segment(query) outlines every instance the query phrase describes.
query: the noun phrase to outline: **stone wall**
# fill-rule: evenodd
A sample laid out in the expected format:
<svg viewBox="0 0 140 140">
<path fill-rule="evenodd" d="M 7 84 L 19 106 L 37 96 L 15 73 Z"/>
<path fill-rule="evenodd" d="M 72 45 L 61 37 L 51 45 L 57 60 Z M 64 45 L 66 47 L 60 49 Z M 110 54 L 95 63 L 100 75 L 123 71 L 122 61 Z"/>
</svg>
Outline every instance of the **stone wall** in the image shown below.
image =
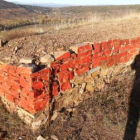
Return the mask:
<svg viewBox="0 0 140 140">
<path fill-rule="evenodd" d="M 44 57 L 44 61 L 47 67 L 37 72 L 33 73 L 31 68 L 4 64 L 0 64 L 0 94 L 1 98 L 7 109 L 11 112 L 15 112 L 27 123 L 31 125 L 35 128 L 37 128 L 41 125 L 46 123 L 50 118 L 57 111 L 64 107 L 72 108 L 74 106 L 78 105 L 83 99 L 88 98 L 87 92 L 92 94 L 93 90 L 98 90 L 104 86 L 104 81 L 109 82 L 108 77 L 113 70 L 119 72 L 121 68 L 128 67 L 135 57 L 139 53 L 140 47 L 140 38 L 134 39 L 119 40 L 119 39 L 106 41 L 98 43 L 84 43 L 73 46 L 66 52 L 55 52 L 52 54 Z"/>
</svg>

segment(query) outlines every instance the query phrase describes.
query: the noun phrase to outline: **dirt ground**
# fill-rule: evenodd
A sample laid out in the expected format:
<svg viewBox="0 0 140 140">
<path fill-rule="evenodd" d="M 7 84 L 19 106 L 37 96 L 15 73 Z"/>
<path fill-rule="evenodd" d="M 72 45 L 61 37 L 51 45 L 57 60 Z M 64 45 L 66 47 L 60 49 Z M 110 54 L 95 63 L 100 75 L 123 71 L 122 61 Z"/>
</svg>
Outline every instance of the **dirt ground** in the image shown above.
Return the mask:
<svg viewBox="0 0 140 140">
<path fill-rule="evenodd" d="M 127 120 L 128 105 L 130 93 L 133 86 L 134 73 L 133 75 L 132 72 L 129 71 L 124 74 L 123 78 L 121 74 L 111 78 L 110 83 L 105 86 L 101 91 L 90 93 L 90 98 L 84 101 L 77 107 L 75 113 L 71 114 L 64 110 L 59 116 L 51 125 L 49 129 L 50 135 L 55 135 L 59 138 L 57 139 L 70 140 L 122 140 L 125 132 L 125 128 Z M 140 125 L 138 125 L 137 130 L 136 140 L 140 140 Z M 44 129 L 44 133 L 43 130 L 41 135 L 46 134 Z M 127 140 L 133 140 L 131 139 L 124 139 Z"/>
<path fill-rule="evenodd" d="M 0 60 L 5 62 L 14 64 L 18 64 L 21 57 L 36 57 L 36 56 L 40 57 L 46 54 L 47 53 L 53 52 L 53 50 L 58 50 L 60 49 L 65 50 L 69 48 L 69 46 L 84 42 L 97 42 L 112 39 L 119 39 L 134 38 L 140 36 L 140 19 L 136 18 L 134 19 L 124 19 L 107 21 L 95 23 L 88 25 L 82 26 L 80 27 L 57 30 L 53 30 L 48 32 L 44 34 L 35 35 L 18 39 L 15 39 L 8 42 L 4 47 L 0 49 Z"/>
<path fill-rule="evenodd" d="M 3 139 L 6 140 L 17 140 L 21 139 L 34 140 L 34 137 L 32 133 L 28 127 L 28 126 L 25 125 L 17 116 L 13 114 L 9 114 L 9 112 L 7 112 L 1 102 L 0 100 L 0 140 L 3 140 L 1 137 L 1 136 L 6 139 Z"/>
</svg>

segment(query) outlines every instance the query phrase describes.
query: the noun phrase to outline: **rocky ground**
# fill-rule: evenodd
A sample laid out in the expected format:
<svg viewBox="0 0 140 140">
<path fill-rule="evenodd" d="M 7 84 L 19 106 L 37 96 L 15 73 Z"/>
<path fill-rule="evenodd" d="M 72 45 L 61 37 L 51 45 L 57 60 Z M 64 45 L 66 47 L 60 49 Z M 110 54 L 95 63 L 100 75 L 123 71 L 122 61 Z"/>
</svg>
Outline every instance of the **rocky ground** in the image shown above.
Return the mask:
<svg viewBox="0 0 140 140">
<path fill-rule="evenodd" d="M 88 25 L 82 26 L 80 27 L 57 30 L 53 30 L 48 32 L 44 34 L 30 36 L 28 37 L 24 37 L 19 39 L 15 39 L 8 42 L 4 47 L 0 49 L 0 60 L 9 63 L 18 64 L 21 57 L 36 57 L 36 56 L 40 57 L 55 50 L 65 50 L 69 48 L 69 46 L 84 42 L 97 42 L 112 39 L 119 39 L 134 38 L 140 36 L 140 28 L 139 23 L 140 25 L 140 19 L 136 18 L 135 19 L 115 20 L 101 22 L 95 23 Z"/>
<path fill-rule="evenodd" d="M 12 115 L 7 112 L 0 102 L 0 137 L 2 137 L 6 140 L 35 140 L 39 135 L 46 140 L 85 140 L 121 140 L 124 134 L 127 117 L 129 96 L 133 87 L 134 77 L 134 72 L 130 71 L 132 70 L 128 68 L 126 72 L 122 72 L 118 75 L 113 75 L 110 79 L 110 83 L 105 82 L 105 86 L 100 91 L 96 91 L 93 93 L 88 93 L 90 98 L 85 100 L 75 108 L 76 112 L 72 113 L 64 109 L 60 111 L 57 118 L 50 125 L 50 127 L 45 127 L 40 130 L 34 134 L 30 131 L 28 127 L 20 121 L 16 115 Z M 140 32 L 140 20 L 136 18 L 134 23 L 134 20 L 115 21 L 109 21 L 105 23 L 99 23 L 92 25 L 84 26 L 76 28 L 66 30 L 54 31 L 45 34 L 33 36 L 28 37 L 9 41 L 0 51 L 0 60 L 7 62 L 8 59 L 3 59 L 10 57 L 13 63 L 17 64 L 19 59 L 24 56 L 41 56 L 52 51 L 53 44 L 56 50 L 60 48 L 65 49 L 71 45 L 87 41 L 100 41 L 117 38 L 133 38 L 139 36 Z M 138 125 L 136 140 L 140 140 L 140 126 Z"/>
<path fill-rule="evenodd" d="M 9 112 L 7 112 L 4 108 L 4 107 L 1 102 L 0 100 L 0 140 L 22 140 L 24 139 L 29 140 L 33 140 L 35 139 L 33 134 L 32 134 L 30 130 L 17 116 L 13 114 L 9 114 Z M 6 139 L 1 139 L 4 138 Z"/>
</svg>

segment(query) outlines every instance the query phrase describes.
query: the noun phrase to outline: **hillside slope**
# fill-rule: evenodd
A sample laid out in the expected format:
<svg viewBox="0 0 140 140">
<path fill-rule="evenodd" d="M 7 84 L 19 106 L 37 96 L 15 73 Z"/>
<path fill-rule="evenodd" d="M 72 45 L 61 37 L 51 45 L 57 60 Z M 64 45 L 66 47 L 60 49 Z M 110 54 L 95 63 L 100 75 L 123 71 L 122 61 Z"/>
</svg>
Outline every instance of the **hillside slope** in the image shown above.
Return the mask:
<svg viewBox="0 0 140 140">
<path fill-rule="evenodd" d="M 14 8 L 18 8 L 21 7 L 13 3 L 2 0 L 0 0 L 0 9 L 9 9 Z"/>
</svg>

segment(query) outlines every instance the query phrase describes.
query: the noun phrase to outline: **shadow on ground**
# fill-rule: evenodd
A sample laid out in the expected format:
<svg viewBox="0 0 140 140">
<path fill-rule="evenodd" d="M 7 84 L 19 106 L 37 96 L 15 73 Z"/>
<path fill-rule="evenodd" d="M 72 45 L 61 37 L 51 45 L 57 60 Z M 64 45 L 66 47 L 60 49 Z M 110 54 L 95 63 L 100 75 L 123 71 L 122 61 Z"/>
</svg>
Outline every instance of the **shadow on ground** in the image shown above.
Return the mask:
<svg viewBox="0 0 140 140">
<path fill-rule="evenodd" d="M 129 107 L 128 116 L 125 132 L 123 140 L 135 140 L 136 134 L 137 129 L 140 115 L 140 55 L 137 55 L 135 58 L 135 59 L 132 65 L 131 66 L 132 70 L 135 70 L 135 77 L 133 86 L 130 97 L 129 102 Z"/>
</svg>

